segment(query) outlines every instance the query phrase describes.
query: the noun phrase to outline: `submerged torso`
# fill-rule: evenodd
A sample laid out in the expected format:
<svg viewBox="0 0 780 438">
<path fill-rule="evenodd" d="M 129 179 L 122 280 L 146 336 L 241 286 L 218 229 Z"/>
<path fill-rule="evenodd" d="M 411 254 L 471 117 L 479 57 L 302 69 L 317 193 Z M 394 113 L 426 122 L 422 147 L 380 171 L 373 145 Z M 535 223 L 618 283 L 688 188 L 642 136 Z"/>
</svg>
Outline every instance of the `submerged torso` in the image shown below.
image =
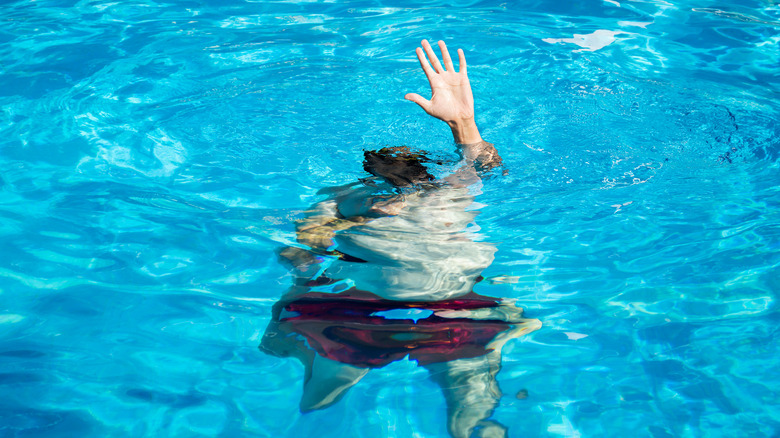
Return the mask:
<svg viewBox="0 0 780 438">
<path fill-rule="evenodd" d="M 379 187 L 360 187 L 338 196 L 337 209 L 343 217 L 364 215 L 370 217 L 374 201 L 389 203 L 389 208 L 398 214 L 374 217 L 363 224 L 338 232 L 335 238 L 338 251 L 366 261 L 362 263 L 335 261 L 325 271 L 326 276 L 333 279 L 350 281 L 359 289 L 370 291 L 386 299 L 432 301 L 453 298 L 469 293 L 481 271 L 491 264 L 495 248 L 492 244 L 476 241 L 478 228 L 474 221 L 479 212 L 471 209 L 475 199 L 467 187 L 437 186 L 394 197 Z"/>
</svg>

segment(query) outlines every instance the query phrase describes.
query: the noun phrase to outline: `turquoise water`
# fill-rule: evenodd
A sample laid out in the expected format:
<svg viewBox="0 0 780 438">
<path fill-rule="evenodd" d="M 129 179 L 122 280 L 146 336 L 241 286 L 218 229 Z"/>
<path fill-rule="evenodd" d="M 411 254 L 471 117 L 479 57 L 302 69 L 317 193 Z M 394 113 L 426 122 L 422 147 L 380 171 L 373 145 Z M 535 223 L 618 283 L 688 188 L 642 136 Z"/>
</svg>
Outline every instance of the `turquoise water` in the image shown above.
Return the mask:
<svg viewBox="0 0 780 438">
<path fill-rule="evenodd" d="M 509 437 L 668 436 L 777 436 L 780 432 L 777 294 L 780 289 L 780 74 L 780 6 L 767 1 L 419 2 L 122 2 L 6 1 L 0 10 L 0 421 L 0 436 L 192 436 L 447 437 L 446 402 L 426 369 L 404 359 L 370 372 L 332 407 L 304 414 L 299 411 L 305 369 L 299 361 L 258 351 L 274 305 L 293 281 L 275 253 L 296 241 L 294 221 L 323 197 L 317 190 L 363 179 L 363 150 L 406 144 L 444 162 L 456 157 L 448 128 L 402 98 L 405 93 L 429 91 L 413 52 L 423 37 L 466 50 L 481 134 L 501 151 L 506 174 L 485 179 L 477 199 L 479 235 L 499 249 L 474 290 L 484 296 L 512 299 L 543 326 L 505 344 L 497 380 L 503 395 L 489 418 L 507 427 Z"/>
</svg>

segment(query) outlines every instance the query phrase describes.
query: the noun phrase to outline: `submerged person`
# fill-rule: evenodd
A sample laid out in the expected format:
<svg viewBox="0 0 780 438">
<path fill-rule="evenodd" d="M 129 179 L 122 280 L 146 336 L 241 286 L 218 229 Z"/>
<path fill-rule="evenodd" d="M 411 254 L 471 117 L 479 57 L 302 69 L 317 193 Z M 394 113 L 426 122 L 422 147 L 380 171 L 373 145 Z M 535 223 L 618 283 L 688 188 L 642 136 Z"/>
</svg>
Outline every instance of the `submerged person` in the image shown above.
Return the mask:
<svg viewBox="0 0 780 438">
<path fill-rule="evenodd" d="M 296 228 L 298 242 L 304 247 L 287 247 L 280 252 L 281 259 L 290 265 L 295 275 L 294 286 L 274 305 L 272 318 L 259 348 L 272 355 L 297 358 L 305 365 L 304 390 L 300 407 L 305 412 L 333 405 L 372 368 L 379 368 L 407 356 L 429 370 L 432 378 L 441 387 L 447 403 L 448 430 L 456 438 L 471 436 L 475 432 L 482 436 L 503 436 L 506 428 L 488 419 L 501 396 L 495 377 L 500 367 L 501 347 L 509 340 L 540 328 L 539 320 L 522 318 L 522 310 L 511 300 L 486 297 L 472 292 L 483 270 L 492 263 L 495 246 L 478 240 L 471 230 L 478 212 L 470 209 L 481 184 L 481 175 L 500 165 L 501 158 L 493 145 L 483 141 L 475 124 L 473 100 L 463 51 L 458 49 L 460 70 L 456 72 L 444 42 L 439 42 L 444 64 L 440 64 L 427 40 L 415 51 L 433 91 L 430 101 L 414 93 L 404 97 L 418 104 L 429 114 L 449 124 L 461 157 L 456 170 L 444 178 L 436 178 L 426 169 L 427 158 L 403 146 L 364 152 L 364 169 L 373 176 L 349 185 L 321 190 L 328 198 L 309 209 Z"/>
</svg>

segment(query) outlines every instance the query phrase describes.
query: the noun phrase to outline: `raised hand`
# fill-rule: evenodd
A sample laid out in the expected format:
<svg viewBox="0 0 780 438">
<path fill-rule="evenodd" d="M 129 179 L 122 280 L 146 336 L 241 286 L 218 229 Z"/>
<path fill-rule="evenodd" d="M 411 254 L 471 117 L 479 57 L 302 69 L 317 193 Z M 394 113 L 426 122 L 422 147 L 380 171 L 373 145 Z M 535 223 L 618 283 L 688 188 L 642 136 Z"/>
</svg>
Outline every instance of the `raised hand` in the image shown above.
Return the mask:
<svg viewBox="0 0 780 438">
<path fill-rule="evenodd" d="M 405 99 L 415 102 L 428 114 L 447 123 L 452 130 L 455 141 L 460 144 L 478 143 L 482 140 L 474 121 L 474 102 L 471 88 L 467 74 L 467 66 L 463 49 L 458 49 L 459 63 L 459 71 L 456 72 L 444 41 L 437 42 L 442 53 L 443 67 L 435 55 L 431 46 L 427 40 L 422 40 L 422 48 L 416 48 L 416 53 L 422 68 L 431 86 L 432 96 L 430 101 L 415 93 L 406 94 Z"/>
</svg>

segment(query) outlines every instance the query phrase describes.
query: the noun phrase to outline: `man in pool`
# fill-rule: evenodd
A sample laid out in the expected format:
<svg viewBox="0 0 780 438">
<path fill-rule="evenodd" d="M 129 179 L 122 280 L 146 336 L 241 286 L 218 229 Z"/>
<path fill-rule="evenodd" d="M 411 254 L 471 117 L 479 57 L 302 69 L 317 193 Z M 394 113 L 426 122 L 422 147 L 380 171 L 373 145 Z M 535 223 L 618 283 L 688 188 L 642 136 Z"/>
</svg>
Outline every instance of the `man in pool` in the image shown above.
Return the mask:
<svg viewBox="0 0 780 438">
<path fill-rule="evenodd" d="M 460 70 L 456 72 L 444 42 L 439 42 L 444 64 L 440 64 L 427 40 L 415 51 L 433 92 L 430 101 L 417 94 L 407 94 L 405 98 L 418 104 L 429 114 L 448 123 L 462 158 L 453 173 L 437 180 L 426 168 L 427 157 L 406 147 L 391 147 L 364 153 L 364 169 L 374 176 L 354 184 L 322 190 L 329 197 L 311 208 L 296 226 L 299 246 L 280 250 L 281 260 L 288 264 L 295 274 L 294 286 L 274 305 L 273 315 L 259 348 L 272 355 L 297 358 L 305 365 L 304 390 L 300 406 L 303 412 L 329 407 L 370 371 L 407 356 L 429 370 L 432 378 L 441 387 L 447 403 L 448 428 L 453 437 L 486 436 L 505 436 L 505 427 L 488 419 L 501 396 L 495 377 L 500 368 L 501 348 L 508 341 L 540 328 L 539 320 L 522 318 L 522 310 L 509 300 L 481 296 L 471 291 L 484 269 L 492 263 L 495 246 L 478 240 L 471 229 L 478 212 L 470 209 L 482 175 L 502 162 L 494 146 L 483 141 L 475 124 L 473 99 L 463 51 L 458 50 Z"/>
<path fill-rule="evenodd" d="M 405 98 L 418 104 L 429 114 L 448 123 L 462 159 L 456 171 L 436 181 L 423 164 L 429 160 L 422 154 L 416 154 L 406 147 L 385 148 L 364 153 L 364 168 L 376 178 L 320 191 L 331 196 L 310 209 L 297 227 L 298 242 L 308 247 L 306 251 L 296 248 L 287 248 L 280 254 L 291 261 L 298 270 L 311 269 L 316 271 L 300 273 L 306 277 L 324 267 L 323 275 L 331 279 L 348 279 L 351 285 L 362 290 L 368 290 L 387 299 L 427 301 L 451 298 L 469 293 L 480 273 L 492 262 L 495 249 L 492 245 L 477 241 L 466 230 L 480 212 L 468 210 L 481 180 L 481 174 L 500 165 L 501 158 L 493 145 L 482 140 L 474 120 L 474 103 L 464 53 L 459 49 L 460 71 L 456 72 L 444 42 L 439 42 L 444 64 L 440 64 L 429 43 L 425 39 L 416 54 L 433 92 L 430 101 L 415 93 L 406 94 Z M 327 268 L 312 255 L 329 255 L 339 255 L 338 260 L 326 260 Z"/>
</svg>

